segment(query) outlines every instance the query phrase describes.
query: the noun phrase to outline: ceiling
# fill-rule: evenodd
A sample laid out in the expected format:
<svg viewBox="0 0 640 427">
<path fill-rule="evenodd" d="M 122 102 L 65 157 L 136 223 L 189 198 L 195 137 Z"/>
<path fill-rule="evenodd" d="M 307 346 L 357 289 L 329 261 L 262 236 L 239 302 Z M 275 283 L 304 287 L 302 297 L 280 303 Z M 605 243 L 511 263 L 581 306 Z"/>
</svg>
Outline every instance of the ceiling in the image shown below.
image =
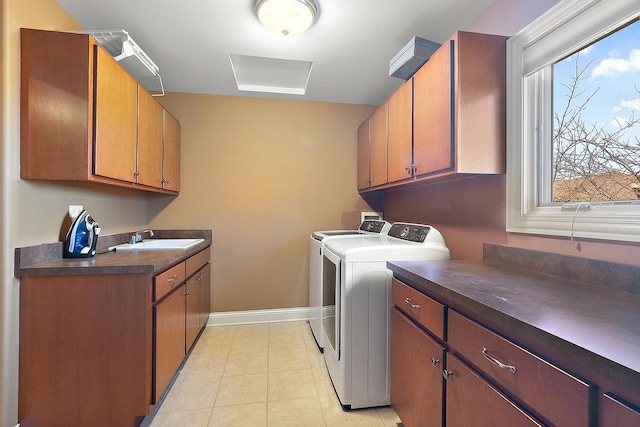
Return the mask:
<svg viewBox="0 0 640 427">
<path fill-rule="evenodd" d="M 254 0 L 109 0 L 56 0 L 86 30 L 124 29 L 157 65 L 166 91 L 208 94 L 254 96 L 359 104 L 379 105 L 395 91 L 403 81 L 389 76 L 389 62 L 415 35 L 439 43 L 446 41 L 455 31 L 467 29 L 495 0 L 317 0 L 320 11 L 317 21 L 307 32 L 291 38 L 285 38 L 271 33 L 258 21 L 253 8 Z M 254 56 L 313 62 L 306 93 L 302 95 L 281 95 L 242 91 L 238 90 L 229 58 L 230 54 Z"/>
</svg>

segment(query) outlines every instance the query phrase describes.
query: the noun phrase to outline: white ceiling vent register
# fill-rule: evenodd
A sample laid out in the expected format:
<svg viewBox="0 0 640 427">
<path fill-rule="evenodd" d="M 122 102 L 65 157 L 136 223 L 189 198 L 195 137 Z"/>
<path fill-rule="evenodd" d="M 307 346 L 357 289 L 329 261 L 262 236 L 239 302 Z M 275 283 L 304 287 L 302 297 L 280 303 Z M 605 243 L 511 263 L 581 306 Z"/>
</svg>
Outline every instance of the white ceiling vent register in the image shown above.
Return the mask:
<svg viewBox="0 0 640 427">
<path fill-rule="evenodd" d="M 127 31 L 123 30 L 85 30 L 87 31 L 76 31 L 82 34 L 89 34 L 142 85 L 155 96 L 160 96 L 164 95 L 164 89 L 161 77 L 159 73 L 159 68 L 145 53 L 129 35 Z"/>
</svg>

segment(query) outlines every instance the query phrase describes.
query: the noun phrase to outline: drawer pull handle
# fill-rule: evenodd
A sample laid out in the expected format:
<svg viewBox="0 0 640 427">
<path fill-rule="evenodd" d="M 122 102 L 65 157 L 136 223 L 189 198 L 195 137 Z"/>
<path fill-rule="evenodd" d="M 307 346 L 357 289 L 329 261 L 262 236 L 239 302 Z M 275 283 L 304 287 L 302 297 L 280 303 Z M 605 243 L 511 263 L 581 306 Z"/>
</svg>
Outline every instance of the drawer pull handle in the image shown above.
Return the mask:
<svg viewBox="0 0 640 427">
<path fill-rule="evenodd" d="M 511 365 L 508 365 L 504 364 L 498 360 L 488 354 L 486 348 L 482 348 L 482 355 L 490 362 L 503 369 L 504 369 L 508 370 L 514 374 L 517 372 L 516 367 Z"/>
<path fill-rule="evenodd" d="M 450 377 L 454 375 L 453 371 L 451 371 L 443 370 L 443 378 L 446 380 L 450 378 Z"/>
<path fill-rule="evenodd" d="M 431 358 L 431 364 L 434 366 L 438 365 L 440 362 L 440 360 L 435 358 Z"/>
<path fill-rule="evenodd" d="M 201 281 L 205 279 L 205 276 L 199 276 L 197 280 Z"/>
<path fill-rule="evenodd" d="M 172 282 L 176 281 L 177 277 L 177 275 L 175 275 L 169 278 L 167 278 L 167 282 Z"/>
<path fill-rule="evenodd" d="M 405 298 L 404 302 L 412 307 L 410 308 L 418 309 L 418 311 L 421 307 L 421 306 L 416 304 L 412 304 L 411 300 L 409 298 Z"/>
</svg>

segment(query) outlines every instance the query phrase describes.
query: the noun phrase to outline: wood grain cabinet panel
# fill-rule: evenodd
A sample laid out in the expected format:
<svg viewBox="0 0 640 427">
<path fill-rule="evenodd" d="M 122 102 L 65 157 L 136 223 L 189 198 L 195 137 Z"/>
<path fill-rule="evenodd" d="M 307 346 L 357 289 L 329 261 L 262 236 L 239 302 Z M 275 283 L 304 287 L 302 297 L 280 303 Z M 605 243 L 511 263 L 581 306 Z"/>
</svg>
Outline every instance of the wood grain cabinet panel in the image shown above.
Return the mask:
<svg viewBox="0 0 640 427">
<path fill-rule="evenodd" d="M 21 28 L 21 131 L 20 166 L 22 179 L 90 182 L 175 195 L 179 192 L 180 127 L 175 117 L 163 126 L 162 106 L 141 87 L 138 95 L 139 84 L 89 35 Z M 163 142 L 166 161 L 162 158 Z"/>
<path fill-rule="evenodd" d="M 601 398 L 602 404 L 602 427 L 640 426 L 640 408 L 628 403 L 622 401 L 617 397 L 606 392 Z"/>
<path fill-rule="evenodd" d="M 137 183 L 153 187 L 162 188 L 163 182 L 163 117 L 164 111 L 162 106 L 142 86 L 138 85 L 138 117 L 137 121 L 138 125 L 137 151 L 136 155 L 137 163 Z"/>
<path fill-rule="evenodd" d="M 446 364 L 446 370 L 449 376 L 445 382 L 446 396 L 446 426 L 453 427 L 486 426 L 496 427 L 545 426 L 519 407 L 502 393 L 477 374 L 456 357 L 447 353 Z"/>
<path fill-rule="evenodd" d="M 390 388 L 391 404 L 405 427 L 434 426 L 441 426 L 443 417 L 443 382 L 442 373 L 444 348 L 419 328 L 395 307 L 391 311 L 391 331 Z"/>
<path fill-rule="evenodd" d="M 407 179 L 412 177 L 413 173 L 413 79 L 409 79 L 388 99 L 388 163 L 387 167 L 388 171 L 388 182 L 390 183 Z"/>
<path fill-rule="evenodd" d="M 164 130 L 163 139 L 162 174 L 162 185 L 164 189 L 177 192 L 180 190 L 180 122 L 166 110 L 163 110 L 163 117 Z"/>
<path fill-rule="evenodd" d="M 357 186 L 358 190 L 363 190 L 369 188 L 371 183 L 370 176 L 371 147 L 370 146 L 370 125 L 371 119 L 367 118 L 358 128 L 357 137 Z"/>
<path fill-rule="evenodd" d="M 371 187 L 379 186 L 387 183 L 387 136 L 388 138 L 387 101 L 375 111 L 371 117 L 370 128 L 371 135 L 370 136 L 370 173 Z"/>
<path fill-rule="evenodd" d="M 575 427 L 590 425 L 590 409 L 593 386 L 529 352 L 510 341 L 492 332 L 453 310 L 449 310 L 448 321 L 448 341 L 456 353 L 463 357 L 482 373 L 492 379 L 512 396 L 525 403 L 542 418 L 550 421 L 553 425 Z"/>
<path fill-rule="evenodd" d="M 185 302 L 186 284 L 183 283 L 168 296 L 154 306 L 154 322 L 155 330 L 154 353 L 154 386 L 153 403 L 156 403 L 169 383 L 185 356 L 185 342 L 186 338 L 185 321 Z"/>
<path fill-rule="evenodd" d="M 432 299 L 398 280 L 394 278 L 392 281 L 392 298 L 393 304 L 415 321 L 422 326 L 439 339 L 445 340 L 445 317 L 446 307 L 442 304 Z"/>
</svg>

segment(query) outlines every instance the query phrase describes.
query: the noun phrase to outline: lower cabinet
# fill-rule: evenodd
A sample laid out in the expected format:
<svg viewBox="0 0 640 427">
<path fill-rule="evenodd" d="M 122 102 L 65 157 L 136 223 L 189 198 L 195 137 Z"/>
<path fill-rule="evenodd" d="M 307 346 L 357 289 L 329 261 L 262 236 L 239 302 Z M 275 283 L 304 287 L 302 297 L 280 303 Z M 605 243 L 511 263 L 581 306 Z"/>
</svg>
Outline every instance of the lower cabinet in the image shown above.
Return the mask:
<svg viewBox="0 0 640 427">
<path fill-rule="evenodd" d="M 392 285 L 393 307 L 391 317 L 390 375 L 391 403 L 405 426 L 495 426 L 499 427 L 551 425 L 573 427 L 596 425 L 595 412 L 597 387 L 569 373 L 548 360 L 543 359 L 467 317 L 394 278 Z M 610 398 L 604 409 L 605 426 L 638 425 L 639 414 L 629 407 Z"/>
<path fill-rule="evenodd" d="M 209 310 L 210 284 L 209 249 L 206 249 L 154 278 L 155 300 L 153 309 L 154 317 L 154 374 L 152 403 L 156 404 L 159 399 L 197 338 L 208 318 Z"/>
<path fill-rule="evenodd" d="M 446 407 L 445 418 L 447 426 L 465 427 L 472 426 L 510 427 L 529 426 L 544 426 L 525 412 L 456 357 L 448 353 L 447 358 L 447 366 L 443 376 L 447 376 L 446 385 Z"/>
<path fill-rule="evenodd" d="M 640 408 L 621 400 L 616 396 L 609 393 L 603 394 L 601 399 L 602 403 L 602 427 L 638 426 L 640 426 Z"/>
<path fill-rule="evenodd" d="M 394 307 L 391 311 L 391 347 L 390 380 L 391 404 L 402 421 L 405 427 L 426 426 L 442 426 L 443 397 L 443 380 L 442 373 L 444 348 L 417 326 L 401 312 Z"/>
<path fill-rule="evenodd" d="M 155 362 L 154 373 L 155 373 L 153 402 L 156 403 L 185 357 L 184 345 L 186 336 L 185 329 L 185 294 L 186 285 L 182 284 L 163 300 L 155 305 L 154 309 L 155 329 Z"/>
</svg>

